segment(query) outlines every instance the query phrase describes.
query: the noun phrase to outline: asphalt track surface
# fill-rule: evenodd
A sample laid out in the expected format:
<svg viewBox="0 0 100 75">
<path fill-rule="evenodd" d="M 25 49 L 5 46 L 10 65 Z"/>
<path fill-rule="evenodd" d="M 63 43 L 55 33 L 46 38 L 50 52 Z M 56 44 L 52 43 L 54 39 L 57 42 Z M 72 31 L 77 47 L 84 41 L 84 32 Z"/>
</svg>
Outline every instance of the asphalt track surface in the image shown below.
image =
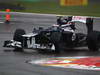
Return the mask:
<svg viewBox="0 0 100 75">
<path fill-rule="evenodd" d="M 2 18 L 0 17 L 0 75 L 100 75 L 100 71 L 81 70 L 74 69 L 60 68 L 54 67 L 50 67 L 35 65 L 36 64 L 32 65 L 27 63 L 27 61 L 32 60 L 37 60 L 45 58 L 56 57 L 64 57 L 81 56 L 100 56 L 100 51 L 94 52 L 88 51 L 88 49 L 87 48 L 83 48 L 67 51 L 61 52 L 61 54 L 54 54 L 47 51 L 48 52 L 39 52 L 35 50 L 24 49 L 26 50 L 23 52 L 13 52 L 13 49 L 3 48 L 2 45 L 3 47 L 3 42 L 6 40 L 12 39 L 14 31 L 18 28 L 22 28 L 26 30 L 27 33 L 32 32 L 33 27 L 37 27 L 42 26 L 46 28 L 51 25 L 56 23 L 56 16 L 54 15 L 45 15 L 29 14 L 12 13 L 11 12 L 12 17 L 11 22 L 10 24 L 1 23 L 5 21 L 4 18 Z M 97 19 L 94 19 L 94 30 L 99 30 L 100 26 L 100 20 L 99 18 L 95 18 Z M 85 28 L 82 26 L 80 26 L 80 22 L 78 27 L 81 29 Z M 6 13 L 4 13 L 0 12 L 0 16 L 2 16 Z M 87 31 L 83 32 L 86 33 L 86 32 Z"/>
</svg>

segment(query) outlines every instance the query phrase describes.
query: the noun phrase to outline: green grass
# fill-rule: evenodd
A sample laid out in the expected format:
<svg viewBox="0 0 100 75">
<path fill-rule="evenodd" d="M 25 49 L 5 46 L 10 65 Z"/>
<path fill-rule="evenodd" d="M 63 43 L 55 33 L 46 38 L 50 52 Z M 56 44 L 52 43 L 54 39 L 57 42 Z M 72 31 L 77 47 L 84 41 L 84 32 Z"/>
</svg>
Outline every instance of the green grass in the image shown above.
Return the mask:
<svg viewBox="0 0 100 75">
<path fill-rule="evenodd" d="M 98 3 L 94 4 L 90 4 L 86 6 L 60 6 L 60 4 L 56 2 L 45 2 L 41 1 L 43 2 L 35 2 L 31 3 L 33 2 L 29 3 L 31 2 L 24 3 L 26 2 L 22 2 L 22 5 L 27 9 L 23 10 L 19 10 L 22 12 L 26 12 L 39 13 L 53 14 L 68 15 L 74 15 L 89 16 L 95 16 L 100 17 L 100 4 Z"/>
</svg>

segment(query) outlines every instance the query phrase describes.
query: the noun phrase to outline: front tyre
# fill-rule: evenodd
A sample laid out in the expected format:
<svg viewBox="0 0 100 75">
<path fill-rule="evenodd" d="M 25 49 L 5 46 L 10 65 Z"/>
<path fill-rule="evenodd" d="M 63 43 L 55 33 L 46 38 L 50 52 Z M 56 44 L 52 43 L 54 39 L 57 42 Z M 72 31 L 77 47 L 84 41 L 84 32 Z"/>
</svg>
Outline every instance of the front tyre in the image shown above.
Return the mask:
<svg viewBox="0 0 100 75">
<path fill-rule="evenodd" d="M 61 34 L 60 32 L 53 32 L 51 35 L 51 42 L 54 44 L 55 48 L 54 52 L 56 53 L 60 53 L 61 51 L 61 46 L 60 42 Z"/>
<path fill-rule="evenodd" d="M 21 48 L 17 47 L 15 47 L 14 51 L 23 51 L 23 38 L 22 35 L 26 34 L 25 30 L 23 29 L 16 29 L 15 34 L 14 32 L 13 40 L 16 41 L 21 42 L 21 46 L 22 46 Z"/>
<path fill-rule="evenodd" d="M 61 45 L 60 44 L 56 42 L 57 43 L 54 43 L 55 48 L 54 53 L 60 53 L 61 51 Z"/>
</svg>

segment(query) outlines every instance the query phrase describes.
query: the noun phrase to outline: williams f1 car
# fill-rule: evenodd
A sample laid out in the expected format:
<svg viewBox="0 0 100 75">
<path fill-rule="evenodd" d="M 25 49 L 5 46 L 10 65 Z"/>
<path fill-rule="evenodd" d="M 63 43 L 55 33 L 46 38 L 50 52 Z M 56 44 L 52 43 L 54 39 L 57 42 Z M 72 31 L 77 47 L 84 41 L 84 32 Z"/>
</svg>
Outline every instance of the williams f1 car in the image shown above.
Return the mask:
<svg viewBox="0 0 100 75">
<path fill-rule="evenodd" d="M 14 34 L 13 39 L 14 40 L 8 40 L 4 42 L 4 47 L 14 47 L 16 51 L 17 50 L 23 51 L 23 49 L 28 48 L 39 49 L 43 49 L 47 50 L 48 49 L 52 50 L 57 53 L 59 53 L 61 50 L 71 48 L 82 47 L 87 46 L 89 50 L 95 51 L 99 50 L 100 38 L 100 32 L 98 31 L 94 31 L 93 28 L 93 18 L 78 16 L 68 16 L 67 18 L 59 17 L 57 20 L 57 24 L 52 25 L 54 26 L 49 27 L 46 29 L 42 28 L 44 27 L 39 27 L 38 29 L 34 28 L 32 32 L 33 33 L 26 34 L 25 30 L 21 29 L 17 29 Z M 87 34 L 81 33 L 76 33 L 75 30 L 77 29 L 75 24 L 77 24 L 74 22 L 81 22 L 85 24 L 87 29 Z"/>
</svg>

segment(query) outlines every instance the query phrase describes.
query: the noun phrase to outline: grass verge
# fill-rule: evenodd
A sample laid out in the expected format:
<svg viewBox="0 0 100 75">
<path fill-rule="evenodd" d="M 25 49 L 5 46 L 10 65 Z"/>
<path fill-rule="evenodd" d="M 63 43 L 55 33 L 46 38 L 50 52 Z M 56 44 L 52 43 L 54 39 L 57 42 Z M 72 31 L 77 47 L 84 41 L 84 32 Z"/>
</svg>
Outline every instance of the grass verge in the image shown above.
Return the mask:
<svg viewBox="0 0 100 75">
<path fill-rule="evenodd" d="M 44 13 L 49 14 L 54 14 L 69 15 L 74 15 L 89 16 L 93 16 L 100 17 L 100 4 L 98 3 L 89 4 L 86 6 L 59 6 L 61 5 L 57 2 L 45 2 L 47 1 L 43 2 L 44 1 L 40 2 L 23 2 L 21 3 L 22 5 L 23 6 L 27 9 L 23 10 L 15 10 L 13 11 L 24 12 L 38 13 L 42 13 L 46 14 Z"/>
</svg>

